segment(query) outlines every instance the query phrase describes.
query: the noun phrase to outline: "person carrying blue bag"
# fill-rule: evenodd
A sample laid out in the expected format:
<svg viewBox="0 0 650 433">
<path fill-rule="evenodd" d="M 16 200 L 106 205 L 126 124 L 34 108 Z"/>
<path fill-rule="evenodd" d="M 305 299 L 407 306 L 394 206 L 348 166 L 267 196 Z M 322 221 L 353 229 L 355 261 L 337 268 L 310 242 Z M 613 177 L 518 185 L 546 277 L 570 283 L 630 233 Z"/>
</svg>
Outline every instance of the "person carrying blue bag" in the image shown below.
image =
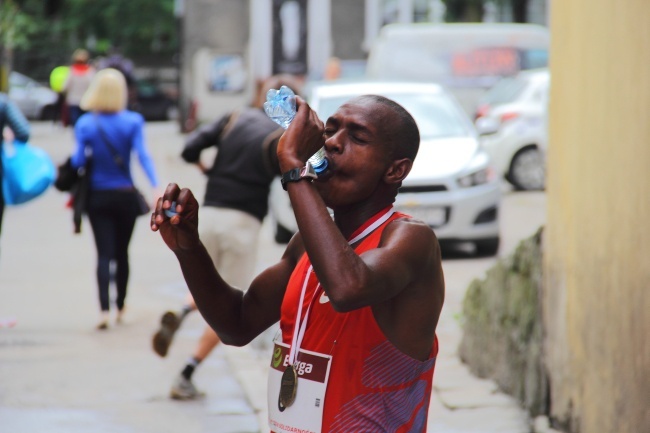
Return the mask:
<svg viewBox="0 0 650 433">
<path fill-rule="evenodd" d="M 4 139 L 5 125 L 9 128 L 13 134 L 15 140 L 19 140 L 25 143 L 29 140 L 30 127 L 29 123 L 23 114 L 14 103 L 10 101 L 6 94 L 0 92 L 0 150 L 4 150 Z M 0 235 L 2 232 L 2 218 L 4 214 L 5 206 L 5 200 L 2 187 L 4 176 L 4 172 L 2 168 L 2 152 L 0 152 Z M 0 327 L 6 326 L 11 327 L 16 324 L 16 319 L 0 317 Z"/>
<path fill-rule="evenodd" d="M 30 126 L 27 120 L 23 114 L 14 103 L 9 100 L 6 94 L 0 93 L 0 132 L 3 132 L 6 126 L 11 130 L 14 136 L 14 143 L 19 142 L 25 143 L 29 140 L 30 134 Z M 0 188 L 0 234 L 1 232 L 3 215 L 5 204 L 5 200 L 3 192 L 3 188 Z M 0 185 L 4 175 L 2 165 L 0 163 Z M 4 146 L 4 134 L 0 137 L 3 148 Z"/>
</svg>

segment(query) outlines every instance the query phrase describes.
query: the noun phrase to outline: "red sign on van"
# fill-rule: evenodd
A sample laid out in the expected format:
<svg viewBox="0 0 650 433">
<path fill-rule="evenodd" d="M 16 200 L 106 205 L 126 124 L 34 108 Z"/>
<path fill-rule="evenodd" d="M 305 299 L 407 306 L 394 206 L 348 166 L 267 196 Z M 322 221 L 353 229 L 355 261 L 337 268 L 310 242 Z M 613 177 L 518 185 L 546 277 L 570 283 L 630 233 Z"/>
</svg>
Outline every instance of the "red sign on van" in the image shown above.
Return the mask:
<svg viewBox="0 0 650 433">
<path fill-rule="evenodd" d="M 517 73 L 520 69 L 520 60 L 517 50 L 510 48 L 482 48 L 466 53 L 454 54 L 452 60 L 452 70 L 454 75 L 470 77 L 479 76 L 492 76 L 511 75 Z"/>
</svg>

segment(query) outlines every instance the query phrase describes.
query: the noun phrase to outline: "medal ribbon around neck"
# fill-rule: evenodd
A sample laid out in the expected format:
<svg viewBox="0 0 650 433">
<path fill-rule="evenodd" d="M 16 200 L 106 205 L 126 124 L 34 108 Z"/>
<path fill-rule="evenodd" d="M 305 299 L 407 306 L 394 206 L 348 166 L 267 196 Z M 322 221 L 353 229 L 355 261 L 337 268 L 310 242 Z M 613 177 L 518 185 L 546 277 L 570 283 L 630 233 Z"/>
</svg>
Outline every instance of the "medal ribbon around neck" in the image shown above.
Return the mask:
<svg viewBox="0 0 650 433">
<path fill-rule="evenodd" d="M 289 356 L 289 365 L 293 366 L 296 362 L 297 354 L 302 343 L 306 329 L 308 318 L 311 308 L 314 303 L 320 282 L 314 291 L 312 299 L 308 305 L 304 318 L 302 318 L 302 308 L 308 282 L 314 267 L 310 265 L 304 280 L 301 292 L 293 333 L 291 346 Z M 377 218 L 358 234 L 348 241 L 350 245 L 354 244 L 367 236 L 387 221 L 393 215 L 394 211 L 392 205 L 379 213 Z"/>
</svg>

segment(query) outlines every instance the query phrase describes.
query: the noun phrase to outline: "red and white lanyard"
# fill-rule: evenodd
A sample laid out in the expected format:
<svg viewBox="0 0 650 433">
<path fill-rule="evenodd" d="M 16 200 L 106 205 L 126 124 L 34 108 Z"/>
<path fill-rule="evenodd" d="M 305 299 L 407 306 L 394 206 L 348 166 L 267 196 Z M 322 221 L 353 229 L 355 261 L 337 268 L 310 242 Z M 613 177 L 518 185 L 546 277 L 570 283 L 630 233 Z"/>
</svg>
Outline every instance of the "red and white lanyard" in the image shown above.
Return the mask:
<svg viewBox="0 0 650 433">
<path fill-rule="evenodd" d="M 307 271 L 302 287 L 293 333 L 289 356 L 289 365 L 295 365 L 297 354 L 302 343 L 306 329 L 309 314 L 316 298 L 319 284 L 314 291 L 312 299 L 308 305 L 305 316 L 301 321 L 303 303 L 309 278 L 314 269 L 311 264 Z M 363 239 L 387 221 L 394 212 L 392 206 L 385 209 L 384 213 L 382 214 L 358 234 L 347 242 L 352 245 Z"/>
</svg>

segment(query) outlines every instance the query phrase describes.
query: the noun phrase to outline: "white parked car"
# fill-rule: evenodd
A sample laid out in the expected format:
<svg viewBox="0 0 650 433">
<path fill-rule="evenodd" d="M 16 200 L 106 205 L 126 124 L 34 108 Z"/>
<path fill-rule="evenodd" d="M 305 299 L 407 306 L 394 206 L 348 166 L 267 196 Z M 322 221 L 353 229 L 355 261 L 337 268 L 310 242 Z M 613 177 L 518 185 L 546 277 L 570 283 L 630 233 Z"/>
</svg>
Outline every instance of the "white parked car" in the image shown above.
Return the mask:
<svg viewBox="0 0 650 433">
<path fill-rule="evenodd" d="M 42 120 L 53 119 L 56 104 L 58 96 L 56 92 L 23 74 L 14 71 L 10 73 L 9 80 L 9 89 L 8 96 L 10 100 L 14 102 L 27 119 Z"/>
<path fill-rule="evenodd" d="M 489 156 L 479 145 L 477 133 L 471 121 L 453 97 L 440 86 L 434 84 L 406 83 L 342 82 L 311 85 L 306 96 L 311 106 L 324 121 L 344 103 L 353 97 L 366 94 L 378 94 L 396 101 L 406 108 L 415 119 L 420 131 L 421 141 L 418 154 L 411 172 L 405 180 L 396 199 L 395 208 L 425 222 L 434 229 L 441 244 L 464 242 L 472 242 L 476 247 L 477 254 L 494 255 L 498 251 L 499 241 L 498 213 L 501 195 L 499 183 L 490 164 Z M 277 182 L 272 188 L 270 209 L 277 227 L 276 240 L 280 242 L 287 241 L 297 228 L 288 197 Z"/>
<path fill-rule="evenodd" d="M 503 177 L 518 190 L 543 190 L 545 185 L 546 119 L 550 78 L 547 68 L 520 73 L 516 76 L 503 79 L 484 95 L 477 109 L 475 122 L 483 146 L 489 152 L 498 174 Z"/>
</svg>

